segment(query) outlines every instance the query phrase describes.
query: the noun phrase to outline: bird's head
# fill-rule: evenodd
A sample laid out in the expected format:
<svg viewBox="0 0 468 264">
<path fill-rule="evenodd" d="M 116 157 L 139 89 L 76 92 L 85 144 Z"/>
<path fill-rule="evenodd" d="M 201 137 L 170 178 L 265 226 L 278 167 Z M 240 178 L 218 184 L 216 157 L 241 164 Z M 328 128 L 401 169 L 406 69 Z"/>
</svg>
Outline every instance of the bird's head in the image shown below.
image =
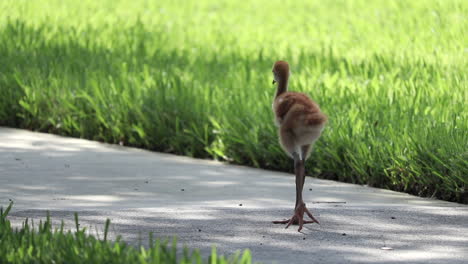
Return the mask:
<svg viewBox="0 0 468 264">
<path fill-rule="evenodd" d="M 276 84 L 275 83 L 280 81 L 281 80 L 287 80 L 290 74 L 289 65 L 286 61 L 276 61 L 274 65 L 272 70 L 274 77 L 272 84 Z"/>
</svg>

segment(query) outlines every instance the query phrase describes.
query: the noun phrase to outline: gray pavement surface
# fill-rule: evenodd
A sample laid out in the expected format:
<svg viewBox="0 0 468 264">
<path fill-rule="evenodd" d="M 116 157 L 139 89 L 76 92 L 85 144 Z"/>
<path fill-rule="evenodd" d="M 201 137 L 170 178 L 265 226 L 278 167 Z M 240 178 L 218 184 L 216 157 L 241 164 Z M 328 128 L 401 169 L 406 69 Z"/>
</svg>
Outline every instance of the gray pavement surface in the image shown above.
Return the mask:
<svg viewBox="0 0 468 264">
<path fill-rule="evenodd" d="M 149 231 L 162 238 L 176 236 L 179 242 L 191 248 L 199 248 L 206 257 L 213 244 L 221 253 L 228 254 L 247 248 L 251 249 L 254 260 L 268 263 L 468 263 L 468 206 L 431 199 L 425 199 L 401 193 L 307 177 L 304 189 L 304 199 L 314 215 L 321 221 L 321 225 L 306 225 L 301 234 L 295 225 L 286 230 L 283 225 L 274 225 L 270 221 L 289 218 L 293 212 L 295 193 L 294 176 L 290 174 L 223 164 L 219 162 L 195 159 L 71 138 L 0 127 L 0 206 L 7 206 L 10 199 L 16 202 L 9 218 L 18 226 L 25 218 L 44 219 L 48 210 L 56 223 L 64 219 L 68 227 L 73 227 L 73 213 L 78 211 L 82 226 L 90 227 L 90 232 L 101 234 L 106 217 L 112 220 L 112 236 L 119 234 L 127 241 L 135 245 L 146 244 Z"/>
</svg>

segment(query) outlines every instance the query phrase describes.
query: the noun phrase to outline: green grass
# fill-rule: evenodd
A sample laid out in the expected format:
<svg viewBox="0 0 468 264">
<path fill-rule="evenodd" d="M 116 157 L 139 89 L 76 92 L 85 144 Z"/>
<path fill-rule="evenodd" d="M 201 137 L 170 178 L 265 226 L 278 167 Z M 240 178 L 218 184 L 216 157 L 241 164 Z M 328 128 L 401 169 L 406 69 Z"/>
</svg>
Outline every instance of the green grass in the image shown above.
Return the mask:
<svg viewBox="0 0 468 264">
<path fill-rule="evenodd" d="M 375 186 L 468 203 L 468 143 L 467 84 L 468 2 L 460 0 L 389 1 L 385 0 L 277 1 L 264 0 L 247 2 L 198 0 L 178 2 L 170 1 L 82 1 L 60 0 L 36 1 L 2 0 L 0 6 L 0 68 L 0 124 L 104 141 L 197 157 L 210 158 L 271 169 L 291 171 L 292 163 L 279 148 L 271 110 L 274 88 L 271 84 L 271 66 L 276 59 L 288 60 L 292 67 L 291 90 L 306 92 L 320 104 L 330 121 L 307 166 L 308 173 L 320 177 Z"/>
<path fill-rule="evenodd" d="M 49 216 L 36 227 L 26 219 L 23 223 L 21 228 L 13 228 L 7 217 L 14 203 L 10 203 L 6 210 L 0 209 L 0 263 L 9 263 L 13 264 L 22 263 L 122 263 L 129 264 L 134 263 L 169 264 L 174 263 L 189 264 L 248 264 L 252 263 L 249 250 L 245 250 L 242 254 L 238 253 L 227 258 L 218 255 L 214 247 L 208 259 L 203 259 L 198 250 L 190 250 L 184 247 L 183 252 L 178 252 L 175 239 L 172 244 L 153 239 L 153 235 L 149 233 L 149 246 L 137 248 L 129 245 L 121 240 L 119 235 L 115 241 L 107 241 L 110 220 L 106 221 L 103 238 L 99 239 L 90 234 L 85 228 L 80 228 L 77 214 L 75 214 L 76 231 L 65 230 L 63 222 L 59 228 L 53 228 L 51 220 Z"/>
</svg>

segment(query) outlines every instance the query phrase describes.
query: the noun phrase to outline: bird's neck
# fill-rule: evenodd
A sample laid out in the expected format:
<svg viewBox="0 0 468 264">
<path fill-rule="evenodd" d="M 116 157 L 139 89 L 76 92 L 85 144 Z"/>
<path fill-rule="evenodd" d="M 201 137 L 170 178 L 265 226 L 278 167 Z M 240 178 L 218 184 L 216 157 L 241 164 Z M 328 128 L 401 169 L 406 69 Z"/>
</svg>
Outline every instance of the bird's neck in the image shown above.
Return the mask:
<svg viewBox="0 0 468 264">
<path fill-rule="evenodd" d="M 276 93 L 276 97 L 277 97 L 283 93 L 287 91 L 288 85 L 288 78 L 286 77 L 287 78 L 283 78 L 278 81 L 277 91 Z"/>
</svg>

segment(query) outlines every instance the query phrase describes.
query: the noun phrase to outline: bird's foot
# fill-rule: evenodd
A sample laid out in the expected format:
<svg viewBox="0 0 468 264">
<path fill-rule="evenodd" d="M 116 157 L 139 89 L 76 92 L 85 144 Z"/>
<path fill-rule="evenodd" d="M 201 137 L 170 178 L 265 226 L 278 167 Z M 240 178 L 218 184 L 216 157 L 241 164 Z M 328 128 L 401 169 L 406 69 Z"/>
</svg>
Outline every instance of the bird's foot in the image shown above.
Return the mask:
<svg viewBox="0 0 468 264">
<path fill-rule="evenodd" d="M 318 220 L 314 217 L 306 207 L 305 203 L 301 203 L 296 207 L 294 215 L 290 218 L 291 219 L 278 221 L 273 221 L 274 224 L 287 224 L 285 228 L 288 228 L 291 224 L 294 225 L 299 225 L 298 233 L 299 232 L 301 231 L 304 224 L 315 223 L 316 223 L 320 224 Z M 313 220 L 311 221 L 302 219 L 304 218 L 304 213 L 305 213 Z"/>
</svg>

